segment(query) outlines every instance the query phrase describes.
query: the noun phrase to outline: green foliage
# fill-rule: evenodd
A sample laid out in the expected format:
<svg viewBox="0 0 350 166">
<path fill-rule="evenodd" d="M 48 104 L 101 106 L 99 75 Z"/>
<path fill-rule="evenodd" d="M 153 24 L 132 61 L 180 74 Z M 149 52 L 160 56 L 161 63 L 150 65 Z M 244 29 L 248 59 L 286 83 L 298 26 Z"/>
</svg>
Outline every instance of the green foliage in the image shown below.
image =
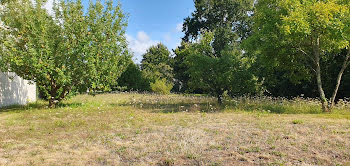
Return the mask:
<svg viewBox="0 0 350 166">
<path fill-rule="evenodd" d="M 171 64 L 172 60 L 170 56 L 170 52 L 165 45 L 164 45 L 160 43 L 158 45 L 150 47 L 147 51 L 143 56 L 143 58 L 141 62 L 141 68 L 144 73 L 146 78 L 150 79 L 151 83 L 158 79 L 162 79 L 164 78 L 169 82 L 171 82 L 173 78 L 172 72 L 173 70 L 171 66 Z"/>
<path fill-rule="evenodd" d="M 150 90 L 149 87 L 149 81 L 146 77 L 145 79 L 143 72 L 141 71 L 139 66 L 137 65 L 130 59 L 130 63 L 127 68 L 125 72 L 122 74 L 120 78 L 118 78 L 118 86 L 125 87 L 126 87 L 126 90 L 131 91 L 146 91 Z"/>
<path fill-rule="evenodd" d="M 327 97 L 332 95 L 332 91 L 334 88 L 334 82 L 335 84 L 337 78 L 335 77 L 328 77 L 330 76 L 334 76 L 338 74 L 340 67 L 343 63 L 344 62 L 344 58 L 347 54 L 347 50 L 343 49 L 340 53 L 336 54 L 330 53 L 328 53 L 326 58 L 321 59 L 321 66 L 324 66 L 323 71 L 322 69 L 323 86 Z M 345 97 L 349 97 L 349 93 L 348 93 L 350 86 L 350 70 L 346 70 L 343 77 L 341 86 L 340 86 L 338 95 L 337 96 L 338 99 L 344 99 Z"/>
<path fill-rule="evenodd" d="M 195 40 L 200 39 L 204 32 L 211 31 L 213 36 L 209 48 L 205 48 L 208 52 L 203 54 L 211 53 L 210 58 L 204 57 L 208 59 L 198 59 L 208 65 L 211 64 L 211 65 L 215 64 L 217 70 L 206 71 L 209 73 L 214 72 L 225 72 L 223 71 L 218 71 L 229 66 L 224 63 L 222 68 L 218 63 L 211 60 L 218 60 L 223 56 L 227 56 L 222 53 L 229 54 L 233 50 L 239 52 L 238 49 L 240 41 L 248 36 L 250 29 L 250 19 L 249 15 L 253 8 L 253 0 L 195 0 L 195 10 L 190 17 L 185 18 L 183 26 L 183 31 L 186 35 L 183 39 L 183 44 L 175 50 L 174 65 L 173 63 L 176 90 L 183 92 L 193 92 L 202 93 L 208 91 L 209 87 L 189 85 L 191 81 L 190 80 L 192 76 L 187 71 L 190 69 L 185 59 L 194 54 L 191 49 L 186 48 L 186 43 L 195 41 Z M 210 81 L 210 84 L 227 84 L 223 81 L 224 75 L 220 81 L 216 82 Z M 203 78 L 208 80 L 220 78 L 210 77 L 212 78 Z M 224 91 L 220 88 L 222 90 L 209 90 L 212 91 L 219 91 L 220 94 Z M 200 63 L 196 63 L 198 66 L 200 69 Z M 207 66 L 203 64 L 203 67 L 209 67 Z M 191 59 L 195 60 L 195 56 Z M 200 56 L 199 58 L 204 58 Z M 208 76 L 204 74 L 203 76 Z M 226 59 L 224 58 L 220 60 Z"/>
<path fill-rule="evenodd" d="M 169 93 L 171 89 L 167 92 L 167 88 L 171 86 L 172 89 L 173 73 L 173 68 L 171 67 L 172 63 L 172 59 L 170 56 L 170 52 L 165 45 L 164 45 L 160 43 L 159 44 L 155 46 L 151 46 L 143 56 L 143 58 L 141 62 L 141 66 L 142 74 L 145 83 L 146 81 L 148 85 L 148 87 L 144 87 L 145 90 L 150 90 L 154 91 L 154 86 L 156 89 L 155 93 L 156 92 L 165 93 Z M 163 79 L 170 84 L 162 83 L 165 85 L 161 85 Z"/>
<path fill-rule="evenodd" d="M 163 78 L 164 79 L 158 79 L 153 83 L 150 84 L 152 91 L 156 93 L 163 94 L 170 94 L 170 92 L 173 87 L 173 85 L 172 84 L 167 82 L 167 80 Z"/>
<path fill-rule="evenodd" d="M 202 92 L 198 89 L 190 89 L 188 86 L 188 82 L 190 78 L 190 77 L 187 71 L 188 71 L 189 67 L 188 66 L 185 62 L 186 58 L 191 54 L 191 50 L 190 49 L 186 49 L 187 44 L 188 45 L 186 42 L 182 42 L 180 46 L 174 50 L 175 55 L 173 64 L 172 64 L 174 76 L 175 81 L 174 90 L 180 92 L 195 92 L 199 93 Z"/>
<path fill-rule="evenodd" d="M 251 56 L 255 56 L 256 58 L 254 65 L 256 73 L 260 78 L 264 80 L 267 86 L 279 84 L 280 79 L 289 80 L 293 83 L 298 83 L 301 81 L 309 80 L 312 74 L 309 68 L 307 57 L 303 56 L 299 56 L 298 52 L 294 50 L 290 44 L 280 40 L 286 38 L 284 34 L 279 29 L 279 24 L 281 24 L 280 16 L 284 11 L 279 9 L 273 4 L 269 4 L 269 1 L 263 0 L 256 4 L 256 9 L 254 13 L 254 23 L 252 29 L 252 35 L 248 39 L 243 42 L 243 47 Z M 278 78 L 273 76 L 278 76 Z"/>
<path fill-rule="evenodd" d="M 295 124 L 302 124 L 305 123 L 301 120 L 293 120 L 292 123 Z"/>
<path fill-rule="evenodd" d="M 86 15 L 80 0 L 76 1 L 61 1 L 54 6 L 54 16 L 50 16 L 45 9 L 42 8 L 43 4 L 42 0 L 37 0 L 34 6 L 30 0 L 24 0 L 20 2 L 12 1 L 6 4 L 7 12 L 1 14 L 0 17 L 6 26 L 10 27 L 8 31 L 1 30 L 3 37 L 0 43 L 1 63 L 7 64 L 9 70 L 26 79 L 36 82 L 40 90 L 50 102 L 50 106 L 53 106 L 73 92 L 86 92 L 88 89 L 90 92 L 110 90 L 110 86 L 116 84 L 116 80 L 120 76 L 127 66 L 128 54 L 127 44 L 125 36 L 125 28 L 127 24 L 125 17 L 119 5 L 114 7 L 112 1 L 106 1 L 105 6 L 98 1 L 95 5 L 91 3 L 87 10 Z"/>
<path fill-rule="evenodd" d="M 249 14 L 253 10 L 253 6 L 254 0 L 194 0 L 196 11 L 192 13 L 192 16 L 185 19 L 183 29 L 185 33 L 184 41 L 188 41 L 191 39 L 197 39 L 200 35 L 202 30 L 210 31 L 215 32 L 215 39 L 213 45 L 214 50 L 220 52 L 227 44 L 235 41 L 238 37 L 245 38 L 249 33 L 249 27 L 250 21 Z"/>
<path fill-rule="evenodd" d="M 250 46 L 246 47 L 249 50 L 255 50 L 254 54 L 258 55 L 257 61 L 261 64 L 267 63 L 270 69 L 276 66 L 280 69 L 284 70 L 291 80 L 295 82 L 311 78 L 311 74 L 315 73 L 314 79 L 316 80 L 320 96 L 324 110 L 326 111 L 327 100 L 322 86 L 321 71 L 328 67 L 331 64 L 325 64 L 321 66 L 321 62 L 331 62 L 327 59 L 337 54 L 342 50 L 348 48 L 350 39 L 349 36 L 349 2 L 341 0 L 332 0 L 322 1 L 306 0 L 302 1 L 294 0 L 283 1 L 279 0 L 262 0 L 257 3 L 254 15 L 254 23 L 252 36 L 246 42 Z M 336 85 L 339 86 L 343 72 L 349 63 L 349 53 L 343 62 L 344 64 L 338 75 L 339 80 Z M 334 88 L 334 92 L 332 98 L 334 99 L 338 88 Z M 336 77 L 337 74 L 331 77 Z"/>
<path fill-rule="evenodd" d="M 348 33 L 350 29 L 348 25 L 349 21 L 349 2 L 341 0 L 334 0 L 320 1 L 306 0 L 303 2 L 295 0 L 291 0 L 287 1 L 280 1 L 277 5 L 287 12 L 281 15 L 282 23 L 279 28 L 289 38 L 289 42 L 295 46 L 299 46 L 300 49 L 304 49 L 307 54 L 314 43 L 310 43 L 316 38 L 320 38 L 320 49 L 323 51 L 335 51 L 347 47 L 349 44 L 350 37 Z M 296 40 L 300 41 L 302 43 L 297 43 Z M 307 43 L 312 45 L 307 46 Z"/>
<path fill-rule="evenodd" d="M 189 49 L 190 55 L 186 59 L 186 63 L 189 68 L 187 72 L 190 76 L 189 83 L 190 88 L 199 88 L 203 90 L 207 93 L 214 95 L 218 97 L 219 102 L 221 102 L 221 97 L 224 91 L 228 91 L 229 94 L 233 96 L 237 95 L 250 94 L 254 94 L 258 92 L 259 88 L 256 78 L 253 76 L 249 70 L 250 61 L 249 58 L 242 56 L 242 53 L 233 46 L 229 47 L 221 52 L 221 56 L 219 57 L 215 56 L 212 45 L 211 46 L 214 37 L 213 33 L 208 32 L 203 35 L 198 43 L 191 44 L 187 44 L 184 49 Z"/>
</svg>

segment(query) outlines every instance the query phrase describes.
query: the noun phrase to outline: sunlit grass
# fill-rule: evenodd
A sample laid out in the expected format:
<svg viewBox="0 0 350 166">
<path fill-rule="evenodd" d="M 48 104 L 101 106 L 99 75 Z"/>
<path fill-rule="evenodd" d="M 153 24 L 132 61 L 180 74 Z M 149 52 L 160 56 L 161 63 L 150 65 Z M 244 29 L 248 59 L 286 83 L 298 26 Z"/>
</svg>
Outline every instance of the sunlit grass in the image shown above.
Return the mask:
<svg viewBox="0 0 350 166">
<path fill-rule="evenodd" d="M 350 129 L 350 112 L 347 102 L 339 103 L 333 113 L 322 113 L 317 100 L 297 98 L 290 100 L 280 98 L 258 97 L 245 97 L 226 99 L 223 105 L 218 105 L 215 98 L 199 95 L 161 95 L 126 93 L 119 94 L 106 94 L 94 96 L 80 95 L 66 101 L 57 108 L 53 109 L 47 109 L 47 104 L 44 100 L 26 106 L 3 108 L 0 112 L 0 165 L 169 165 L 228 165 L 235 163 L 244 165 L 255 164 L 272 164 L 277 163 L 289 165 L 304 164 L 318 165 L 341 164 L 350 160 Z"/>
</svg>

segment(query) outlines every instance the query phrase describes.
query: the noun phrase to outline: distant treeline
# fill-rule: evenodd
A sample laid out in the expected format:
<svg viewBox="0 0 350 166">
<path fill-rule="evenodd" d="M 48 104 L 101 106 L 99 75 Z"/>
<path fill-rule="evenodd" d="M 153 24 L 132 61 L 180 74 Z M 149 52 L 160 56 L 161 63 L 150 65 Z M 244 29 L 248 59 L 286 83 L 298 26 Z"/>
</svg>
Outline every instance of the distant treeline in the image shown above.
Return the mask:
<svg viewBox="0 0 350 166">
<path fill-rule="evenodd" d="M 49 14 L 43 7 L 44 1 L 38 0 L 34 3 L 30 0 L 14 0 L 10 1 L 0 1 L 0 67 L 2 71 L 11 71 L 24 78 L 36 82 L 43 97 L 48 100 L 52 107 L 70 95 L 87 91 L 91 94 L 103 91 L 119 90 L 150 91 L 166 94 L 171 92 L 208 94 L 217 97 L 220 104 L 223 96 L 262 95 L 286 97 L 302 96 L 307 97 L 316 97 L 321 100 L 323 111 L 330 111 L 337 100 L 350 96 L 350 74 L 347 69 L 350 62 L 350 0 L 325 0 L 321 1 L 305 0 L 194 0 L 196 10 L 188 17 L 184 19 L 183 28 L 184 36 L 179 47 L 171 51 L 160 43 L 149 48 L 143 56 L 141 64 L 136 64 L 131 60 L 132 54 L 129 50 L 125 35 L 127 21 L 120 5 L 114 6 L 112 0 L 108 0 L 103 3 L 99 1 L 90 4 L 86 11 L 80 0 L 63 0 L 56 3 L 53 8 L 53 14 Z"/>
<path fill-rule="evenodd" d="M 282 1 L 268 0 L 194 0 L 196 9 L 189 17 L 184 19 L 183 28 L 184 35 L 181 45 L 171 53 L 162 43 L 152 47 L 143 56 L 142 64 L 136 65 L 130 60 L 130 65 L 118 82 L 120 86 L 124 86 L 129 90 L 151 91 L 156 81 L 158 86 L 163 85 L 163 93 L 173 85 L 171 91 L 185 93 L 204 93 L 217 96 L 220 103 L 223 93 L 233 96 L 246 95 L 264 95 L 286 97 L 304 96 L 305 97 L 320 97 L 324 111 L 330 110 L 336 99 L 350 97 L 350 74 L 348 70 L 350 51 L 349 47 L 350 35 L 350 14 L 349 1 L 337 0 L 316 1 L 310 0 L 301 1 L 297 0 Z"/>
</svg>

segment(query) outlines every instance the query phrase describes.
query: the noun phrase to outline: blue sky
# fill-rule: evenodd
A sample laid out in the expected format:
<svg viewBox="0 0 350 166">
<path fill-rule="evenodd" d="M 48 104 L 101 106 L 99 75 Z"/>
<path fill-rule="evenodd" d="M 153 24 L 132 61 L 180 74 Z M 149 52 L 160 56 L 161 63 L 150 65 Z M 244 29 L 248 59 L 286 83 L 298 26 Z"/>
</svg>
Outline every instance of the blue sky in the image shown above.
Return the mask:
<svg viewBox="0 0 350 166">
<path fill-rule="evenodd" d="M 137 64 L 142 60 L 142 56 L 150 46 L 155 45 L 160 42 L 166 45 L 169 50 L 175 49 L 179 44 L 180 46 L 181 38 L 184 36 L 182 32 L 182 25 L 184 18 L 190 16 L 191 12 L 195 9 L 193 0 L 120 0 L 122 7 L 123 11 L 129 15 L 128 20 L 127 34 L 126 36 L 129 42 L 129 46 L 130 50 L 134 53 L 134 60 Z M 51 12 L 52 4 L 53 0 L 48 0 L 45 7 Z M 89 0 L 81 0 L 86 8 L 88 6 Z M 116 5 L 119 0 L 114 0 Z"/>
<path fill-rule="evenodd" d="M 136 62 L 140 62 L 142 58 L 141 57 L 142 54 L 145 53 L 147 48 L 160 42 L 166 45 L 170 50 L 176 48 L 180 43 L 183 36 L 182 29 L 182 24 L 185 17 L 189 16 L 194 9 L 194 5 L 193 0 L 121 0 L 122 9 L 129 14 L 129 24 L 127 30 L 127 36 L 129 43 L 130 49 L 134 52 L 135 56 L 134 58 Z"/>
</svg>

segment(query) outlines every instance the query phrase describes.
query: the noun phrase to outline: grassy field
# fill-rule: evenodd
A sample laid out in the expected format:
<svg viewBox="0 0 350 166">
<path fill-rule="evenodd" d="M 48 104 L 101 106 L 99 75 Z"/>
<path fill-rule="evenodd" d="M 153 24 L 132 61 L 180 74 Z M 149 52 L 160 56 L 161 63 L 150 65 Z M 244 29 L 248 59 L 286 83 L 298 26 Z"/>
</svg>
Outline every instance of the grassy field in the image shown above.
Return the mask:
<svg viewBox="0 0 350 166">
<path fill-rule="evenodd" d="M 259 98 L 238 98 L 227 100 L 223 106 L 217 106 L 215 98 L 196 96 L 173 95 L 167 96 L 143 94 L 105 94 L 94 96 L 81 95 L 67 101 L 57 109 L 47 109 L 43 101 L 24 107 L 13 107 L 0 110 L 0 165 L 213 165 L 341 165 L 350 161 L 350 104 L 344 101 L 340 102 L 334 112 L 329 114 L 322 114 L 316 100 L 296 98 L 292 100 L 263 97 Z"/>
</svg>

